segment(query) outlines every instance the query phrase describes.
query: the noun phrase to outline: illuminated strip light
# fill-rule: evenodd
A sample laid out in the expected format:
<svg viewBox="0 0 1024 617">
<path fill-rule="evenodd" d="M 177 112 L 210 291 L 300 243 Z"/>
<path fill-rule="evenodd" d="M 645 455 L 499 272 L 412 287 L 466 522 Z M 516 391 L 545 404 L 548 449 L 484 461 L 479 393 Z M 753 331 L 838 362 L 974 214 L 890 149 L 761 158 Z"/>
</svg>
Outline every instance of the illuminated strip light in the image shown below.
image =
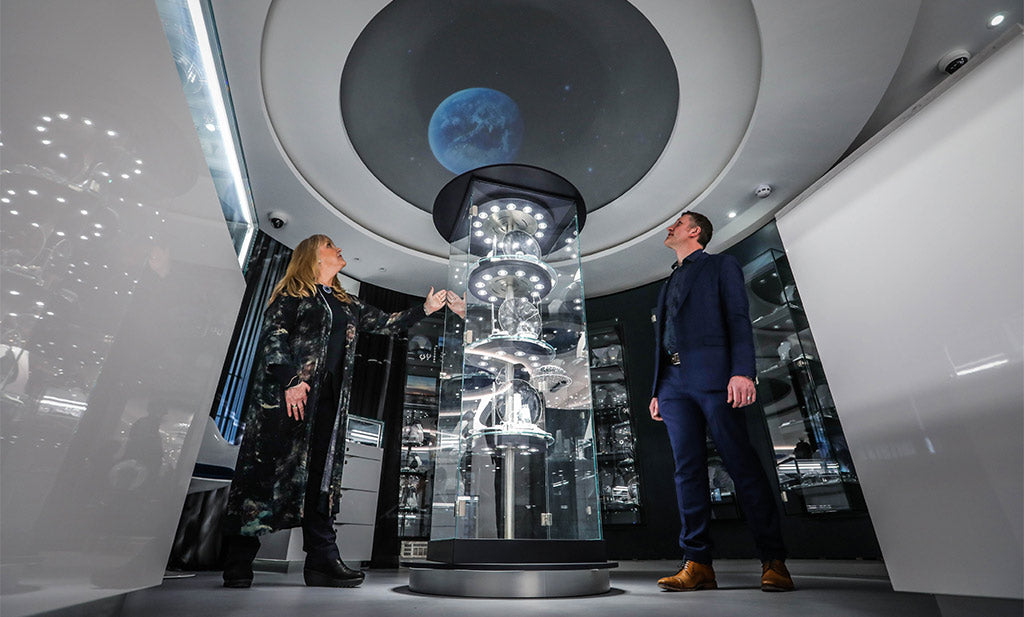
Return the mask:
<svg viewBox="0 0 1024 617">
<path fill-rule="evenodd" d="M 81 415 L 87 408 L 87 405 L 81 402 L 73 400 L 60 398 L 47 395 L 40 400 L 40 402 L 51 407 L 56 407 L 71 410 L 76 417 Z"/>
<path fill-rule="evenodd" d="M 229 168 L 233 180 L 243 219 L 249 228 L 238 256 L 240 266 L 244 267 L 253 237 L 253 221 L 239 166 L 240 152 L 236 149 L 231 129 L 227 119 L 226 108 L 219 85 L 219 78 L 210 43 L 210 38 L 206 28 L 200 0 L 188 0 L 189 13 L 196 36 L 205 74 L 207 75 L 207 88 L 213 103 L 213 108 L 219 128 L 218 132 L 225 152 L 230 152 L 233 156 L 227 156 Z M 215 85 L 210 82 L 209 76 L 214 77 Z"/>
<path fill-rule="evenodd" d="M 970 368 L 955 371 L 957 376 L 963 376 L 1006 364 L 1010 361 L 1004 358 L 1004 359 L 989 362 Z"/>
</svg>

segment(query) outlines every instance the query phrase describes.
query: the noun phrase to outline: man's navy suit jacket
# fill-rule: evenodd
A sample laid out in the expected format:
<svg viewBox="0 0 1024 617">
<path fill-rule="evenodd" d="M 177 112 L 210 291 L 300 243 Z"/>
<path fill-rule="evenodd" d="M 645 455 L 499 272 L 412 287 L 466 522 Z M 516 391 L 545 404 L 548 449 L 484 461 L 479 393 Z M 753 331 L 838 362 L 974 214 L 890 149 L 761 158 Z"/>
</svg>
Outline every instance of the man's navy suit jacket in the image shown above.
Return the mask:
<svg viewBox="0 0 1024 617">
<path fill-rule="evenodd" d="M 679 313 L 673 317 L 665 314 L 668 280 L 661 286 L 655 316 L 655 376 L 651 397 L 657 397 L 658 378 L 661 367 L 666 361 L 662 347 L 663 327 L 674 327 L 681 369 L 688 384 L 698 391 L 725 391 L 730 377 L 737 375 L 754 378 L 756 374 L 754 343 L 747 296 L 741 267 L 736 259 L 728 255 L 701 253 L 687 267 L 685 286 L 681 291 Z"/>
</svg>

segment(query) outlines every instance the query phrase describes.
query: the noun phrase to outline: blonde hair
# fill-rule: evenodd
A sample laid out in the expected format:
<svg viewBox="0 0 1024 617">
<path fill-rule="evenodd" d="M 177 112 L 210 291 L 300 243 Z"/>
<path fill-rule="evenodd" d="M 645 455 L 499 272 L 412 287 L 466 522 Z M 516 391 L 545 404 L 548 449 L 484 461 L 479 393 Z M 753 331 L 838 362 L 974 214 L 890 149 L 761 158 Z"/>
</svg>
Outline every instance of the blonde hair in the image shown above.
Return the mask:
<svg viewBox="0 0 1024 617">
<path fill-rule="evenodd" d="M 331 240 L 326 235 L 316 234 L 303 240 L 295 247 L 285 273 L 281 280 L 275 286 L 269 300 L 268 305 L 282 295 L 294 297 L 308 297 L 316 293 L 317 281 L 319 277 L 318 250 Z M 353 300 L 342 287 L 338 279 L 333 277 L 331 284 L 335 297 L 342 302 L 349 303 Z"/>
</svg>

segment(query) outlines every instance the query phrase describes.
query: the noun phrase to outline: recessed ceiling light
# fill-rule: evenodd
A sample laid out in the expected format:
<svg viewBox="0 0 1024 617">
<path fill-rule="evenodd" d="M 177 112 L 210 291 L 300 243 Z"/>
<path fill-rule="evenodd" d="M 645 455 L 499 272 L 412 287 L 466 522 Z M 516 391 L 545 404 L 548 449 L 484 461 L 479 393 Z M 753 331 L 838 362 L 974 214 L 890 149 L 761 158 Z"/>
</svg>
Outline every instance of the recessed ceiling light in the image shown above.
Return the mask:
<svg viewBox="0 0 1024 617">
<path fill-rule="evenodd" d="M 1005 13 L 997 13 L 991 17 L 988 23 L 988 28 L 994 28 L 1002 24 L 1005 20 Z"/>
<path fill-rule="evenodd" d="M 735 218 L 737 215 L 737 213 L 733 211 L 728 213 L 728 218 Z"/>
</svg>

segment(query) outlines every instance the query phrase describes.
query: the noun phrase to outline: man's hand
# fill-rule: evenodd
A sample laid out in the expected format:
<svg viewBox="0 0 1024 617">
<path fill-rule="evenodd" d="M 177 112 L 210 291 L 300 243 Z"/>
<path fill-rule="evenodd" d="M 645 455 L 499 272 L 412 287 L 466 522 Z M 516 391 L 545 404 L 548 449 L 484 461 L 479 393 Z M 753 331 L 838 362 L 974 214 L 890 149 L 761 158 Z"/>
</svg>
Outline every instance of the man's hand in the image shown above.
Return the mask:
<svg viewBox="0 0 1024 617">
<path fill-rule="evenodd" d="M 732 376 L 727 386 L 728 396 L 727 401 L 734 408 L 744 407 L 753 403 L 756 399 L 756 390 L 754 381 L 748 377 L 742 376 Z"/>
<path fill-rule="evenodd" d="M 285 395 L 288 417 L 298 420 L 304 419 L 304 409 L 308 393 L 310 386 L 305 382 L 301 382 L 296 385 L 285 390 Z"/>
<path fill-rule="evenodd" d="M 650 414 L 653 420 L 658 421 L 663 421 L 658 408 L 658 399 L 656 398 L 652 398 L 649 406 Z"/>
</svg>

